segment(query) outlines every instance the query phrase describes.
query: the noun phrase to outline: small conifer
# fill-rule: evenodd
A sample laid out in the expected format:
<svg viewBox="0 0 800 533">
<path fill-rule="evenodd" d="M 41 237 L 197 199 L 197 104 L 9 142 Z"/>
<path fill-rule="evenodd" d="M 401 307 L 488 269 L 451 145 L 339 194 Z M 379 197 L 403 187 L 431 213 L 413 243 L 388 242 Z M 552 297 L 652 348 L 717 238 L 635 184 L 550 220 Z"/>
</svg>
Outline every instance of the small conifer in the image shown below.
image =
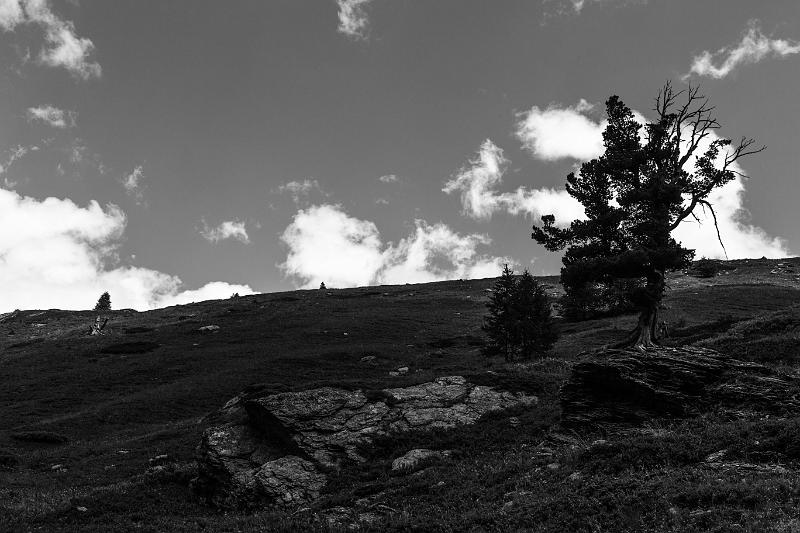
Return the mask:
<svg viewBox="0 0 800 533">
<path fill-rule="evenodd" d="M 107 311 L 111 310 L 111 303 L 110 296 L 108 292 L 104 292 L 99 298 L 95 306 L 94 311 Z"/>
<path fill-rule="evenodd" d="M 506 263 L 500 276 L 494 286 L 489 300 L 486 304 L 489 314 L 484 317 L 483 331 L 487 334 L 488 340 L 484 350 L 487 355 L 503 354 L 508 359 L 512 349 L 512 325 L 514 321 L 512 317 L 513 311 L 512 302 L 516 284 L 516 279 L 512 271 Z"/>
<path fill-rule="evenodd" d="M 526 269 L 518 280 L 517 284 L 515 308 L 517 309 L 518 325 L 517 338 L 519 354 L 524 358 L 529 358 L 534 355 L 543 353 L 550 349 L 558 338 L 558 332 L 551 317 L 551 304 L 543 286 L 537 282 Z"/>
<path fill-rule="evenodd" d="M 500 278 L 496 282 L 489 300 L 486 305 L 489 313 L 484 319 L 483 331 L 487 334 L 488 341 L 484 351 L 487 355 L 502 354 L 508 362 L 518 357 L 527 358 L 548 351 L 558 338 L 558 333 L 551 317 L 550 301 L 544 289 L 526 269 L 521 276 L 515 276 L 509 266 L 505 265 Z"/>
</svg>

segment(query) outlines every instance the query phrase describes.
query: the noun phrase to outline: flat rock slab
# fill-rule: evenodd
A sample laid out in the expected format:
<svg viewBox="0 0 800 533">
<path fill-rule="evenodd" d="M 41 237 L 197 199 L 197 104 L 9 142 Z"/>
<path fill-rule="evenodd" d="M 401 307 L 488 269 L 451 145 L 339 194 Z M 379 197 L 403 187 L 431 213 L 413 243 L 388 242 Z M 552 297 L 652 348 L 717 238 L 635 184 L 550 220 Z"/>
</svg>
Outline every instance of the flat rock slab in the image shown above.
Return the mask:
<svg viewBox="0 0 800 533">
<path fill-rule="evenodd" d="M 327 387 L 299 392 L 262 395 L 243 394 L 232 399 L 215 415 L 216 423 L 205 431 L 197 452 L 198 476 L 193 485 L 196 493 L 209 503 L 221 507 L 246 507 L 291 506 L 315 500 L 328 479 L 323 472 L 337 469 L 344 460 L 365 461 L 360 452 L 371 444 L 375 438 L 397 433 L 455 427 L 473 423 L 488 413 L 537 403 L 537 397 L 500 391 L 468 383 L 462 376 L 448 376 L 415 386 L 374 391 L 349 390 Z"/>
<path fill-rule="evenodd" d="M 755 363 L 741 361 L 709 349 L 685 347 L 681 348 L 662 347 L 645 351 L 612 349 L 594 352 L 574 366 L 570 377 L 561 390 L 562 426 L 599 426 L 613 424 L 636 425 L 653 418 L 683 418 L 696 415 L 716 406 L 735 408 L 745 407 L 770 412 L 799 411 L 800 405 L 796 397 L 800 389 L 794 378 Z"/>
</svg>

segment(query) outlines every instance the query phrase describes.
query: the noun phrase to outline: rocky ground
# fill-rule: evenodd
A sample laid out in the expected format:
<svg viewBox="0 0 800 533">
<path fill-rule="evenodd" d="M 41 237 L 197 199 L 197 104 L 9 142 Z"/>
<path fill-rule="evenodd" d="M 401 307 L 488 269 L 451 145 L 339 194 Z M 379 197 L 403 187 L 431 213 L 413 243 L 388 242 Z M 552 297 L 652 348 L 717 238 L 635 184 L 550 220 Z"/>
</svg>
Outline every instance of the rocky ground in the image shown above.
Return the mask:
<svg viewBox="0 0 800 533">
<path fill-rule="evenodd" d="M 702 279 L 680 272 L 671 274 L 665 312 L 671 331 L 668 348 L 646 359 L 635 353 L 585 354 L 626 333 L 636 317 L 621 316 L 561 324 L 564 335 L 546 359 L 510 364 L 480 355 L 483 305 L 493 280 L 457 281 L 417 285 L 267 294 L 142 312 L 112 311 L 104 336 L 89 336 L 95 313 L 40 310 L 0 316 L 0 531 L 234 531 L 361 530 L 480 531 L 800 531 L 800 420 L 796 387 L 800 335 L 800 259 L 731 261 L 719 275 Z M 546 278 L 550 294 L 560 296 L 557 278 Z"/>
</svg>

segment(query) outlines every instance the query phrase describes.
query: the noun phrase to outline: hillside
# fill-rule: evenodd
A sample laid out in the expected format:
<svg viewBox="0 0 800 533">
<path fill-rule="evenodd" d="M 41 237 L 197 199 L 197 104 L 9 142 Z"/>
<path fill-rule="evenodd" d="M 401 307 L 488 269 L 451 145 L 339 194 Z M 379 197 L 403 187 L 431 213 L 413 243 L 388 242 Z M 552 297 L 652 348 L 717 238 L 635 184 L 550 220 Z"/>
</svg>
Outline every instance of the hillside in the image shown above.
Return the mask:
<svg viewBox="0 0 800 533">
<path fill-rule="evenodd" d="M 96 314 L 90 311 L 28 310 L 0 316 L 0 531 L 222 531 L 327 529 L 333 524 L 355 523 L 350 514 L 369 508 L 376 520 L 352 526 L 378 530 L 573 531 L 695 530 L 796 531 L 800 526 L 800 419 L 778 419 L 720 412 L 682 421 L 654 421 L 639 430 L 599 435 L 547 436 L 559 417 L 558 391 L 580 353 L 621 337 L 635 322 L 634 315 L 561 323 L 562 337 L 547 359 L 511 364 L 481 355 L 481 319 L 491 279 L 409 285 L 283 292 L 199 303 L 144 312 L 113 310 L 104 336 L 86 335 Z M 316 505 L 295 513 L 223 513 L 195 502 L 189 489 L 195 451 L 207 416 L 243 389 L 258 384 L 272 392 L 300 391 L 325 385 L 364 390 L 413 385 L 453 374 L 475 383 L 539 396 L 539 406 L 484 419 L 474 426 L 382 441 L 369 468 L 354 464 L 342 470 Z M 726 261 L 727 269 L 713 278 L 696 278 L 681 272 L 669 276 L 665 315 L 671 330 L 670 345 L 698 345 L 795 373 L 800 365 L 800 258 L 781 260 Z M 391 460 L 414 446 L 453 449 L 453 456 L 411 477 L 391 475 Z M 561 294 L 557 277 L 540 278 L 554 297 Z M 725 461 L 709 461 L 707 456 L 721 451 Z M 197 331 L 208 324 L 220 327 L 215 333 Z M 398 367 L 409 367 L 406 375 L 390 376 Z"/>
</svg>

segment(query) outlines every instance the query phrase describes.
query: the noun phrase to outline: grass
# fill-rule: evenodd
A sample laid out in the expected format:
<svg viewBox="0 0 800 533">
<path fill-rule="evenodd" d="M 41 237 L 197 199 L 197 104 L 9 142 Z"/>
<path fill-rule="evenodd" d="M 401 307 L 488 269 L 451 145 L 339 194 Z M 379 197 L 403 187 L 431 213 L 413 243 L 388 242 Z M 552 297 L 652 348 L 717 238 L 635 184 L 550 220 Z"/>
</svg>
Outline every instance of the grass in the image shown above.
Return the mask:
<svg viewBox="0 0 800 533">
<path fill-rule="evenodd" d="M 625 315 L 575 323 L 561 322 L 563 336 L 545 359 L 509 364 L 481 355 L 484 303 L 493 279 L 341 290 L 317 290 L 259 295 L 174 307 L 143 313 L 112 310 L 105 337 L 86 336 L 95 312 L 24 311 L 0 327 L 0 531 L 322 531 L 332 529 L 327 509 L 337 506 L 365 531 L 792 531 L 800 528 L 800 444 L 800 418 L 770 419 L 753 412 L 716 412 L 686 421 L 655 421 L 638 430 L 612 434 L 552 436 L 559 416 L 558 390 L 581 352 L 617 339 L 634 326 L 635 316 Z M 470 427 L 383 439 L 368 451 L 369 464 L 349 464 L 334 475 L 320 502 L 297 514 L 269 512 L 225 513 L 197 504 L 189 490 L 194 453 L 206 416 L 246 387 L 279 393 L 328 385 L 369 390 L 408 385 L 455 373 L 483 385 L 538 395 L 536 408 L 493 415 Z M 775 261 L 740 261 L 711 280 L 675 273 L 665 302 L 675 344 L 699 344 L 792 371 L 797 370 L 800 285 L 789 275 L 771 274 Z M 391 460 L 415 447 L 454 450 L 452 455 L 415 474 L 400 476 L 391 473 Z M 725 449 L 720 465 L 710 465 L 705 458 Z M 163 468 L 155 468 L 149 460 L 167 453 Z M 198 327 L 218 324 L 218 333 L 202 334 Z M 408 375 L 393 377 L 388 372 L 408 365 Z M 548 292 L 558 294 L 555 278 L 547 278 Z"/>
</svg>

